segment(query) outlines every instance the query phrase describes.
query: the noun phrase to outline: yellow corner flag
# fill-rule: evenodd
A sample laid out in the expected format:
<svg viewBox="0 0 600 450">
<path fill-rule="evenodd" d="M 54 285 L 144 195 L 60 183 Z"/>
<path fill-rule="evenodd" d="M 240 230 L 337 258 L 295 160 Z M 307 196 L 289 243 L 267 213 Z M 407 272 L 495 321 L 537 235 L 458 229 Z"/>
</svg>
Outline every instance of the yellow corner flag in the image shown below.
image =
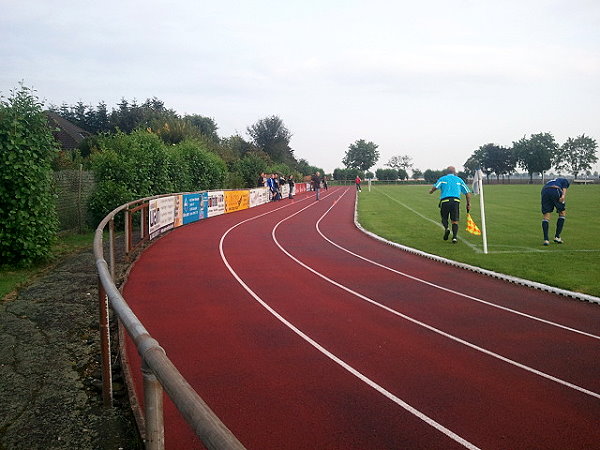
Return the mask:
<svg viewBox="0 0 600 450">
<path fill-rule="evenodd" d="M 481 235 L 481 232 L 472 218 L 472 217 L 469 212 L 467 215 L 467 222 L 466 231 L 472 234 L 477 235 Z"/>
</svg>

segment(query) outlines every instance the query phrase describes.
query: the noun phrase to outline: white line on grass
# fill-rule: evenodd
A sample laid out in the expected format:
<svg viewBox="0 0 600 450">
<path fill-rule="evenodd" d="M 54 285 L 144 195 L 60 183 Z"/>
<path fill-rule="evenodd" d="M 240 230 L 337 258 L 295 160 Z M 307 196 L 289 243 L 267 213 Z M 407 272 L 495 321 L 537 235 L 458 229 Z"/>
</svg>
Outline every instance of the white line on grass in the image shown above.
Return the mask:
<svg viewBox="0 0 600 450">
<path fill-rule="evenodd" d="M 228 270 L 243 288 L 262 306 L 278 320 L 300 337 L 324 355 L 366 384 L 387 398 L 429 425 L 460 444 L 469 449 L 478 450 L 476 446 L 461 437 L 418 410 L 388 391 L 341 359 L 304 333 L 281 315 L 269 305 L 246 284 L 232 267 L 226 257 L 223 248 L 223 243 L 226 237 L 232 230 L 245 223 L 256 219 L 277 210 L 274 210 L 246 220 L 242 221 L 228 229 L 221 237 L 219 245 L 219 249 L 221 257 Z M 315 205 L 314 202 L 285 219 L 284 221 L 304 210 Z M 271 233 L 274 233 L 278 223 Z"/>
<path fill-rule="evenodd" d="M 397 270 L 372 260 L 349 250 L 334 242 L 323 234 L 320 229 L 319 225 L 322 220 L 331 210 L 335 204 L 326 211 L 316 223 L 317 232 L 328 242 L 339 249 L 349 254 L 369 263 L 407 278 L 437 289 L 459 296 L 511 313 L 546 324 L 595 339 L 600 340 L 600 336 L 589 333 L 554 322 L 531 315 L 506 307 L 492 303 L 476 297 L 451 289 L 439 285 Z"/>
<path fill-rule="evenodd" d="M 409 206 L 385 193 L 378 190 L 376 190 L 398 204 L 409 210 L 418 216 L 430 222 L 439 227 L 443 230 L 444 229 L 443 225 L 436 221 L 420 213 Z M 458 239 L 460 240 L 469 247 L 476 253 L 483 253 L 483 250 L 481 250 L 475 245 L 467 241 L 459 236 Z"/>
</svg>

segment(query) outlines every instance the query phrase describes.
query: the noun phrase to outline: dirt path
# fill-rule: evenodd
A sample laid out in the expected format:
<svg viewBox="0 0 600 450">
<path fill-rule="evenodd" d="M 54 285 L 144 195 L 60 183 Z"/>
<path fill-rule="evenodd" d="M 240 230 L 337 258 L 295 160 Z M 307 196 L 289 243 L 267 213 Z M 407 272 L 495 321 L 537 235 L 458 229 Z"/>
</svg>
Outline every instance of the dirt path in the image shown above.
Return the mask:
<svg viewBox="0 0 600 450">
<path fill-rule="evenodd" d="M 29 449 L 142 449 L 128 405 L 125 386 L 119 375 L 115 375 L 115 408 L 109 409 L 102 408 L 99 334 L 98 329 L 97 280 L 92 250 L 90 249 L 67 257 L 51 270 L 20 291 L 17 296 L 0 301 L 0 450 Z"/>
</svg>

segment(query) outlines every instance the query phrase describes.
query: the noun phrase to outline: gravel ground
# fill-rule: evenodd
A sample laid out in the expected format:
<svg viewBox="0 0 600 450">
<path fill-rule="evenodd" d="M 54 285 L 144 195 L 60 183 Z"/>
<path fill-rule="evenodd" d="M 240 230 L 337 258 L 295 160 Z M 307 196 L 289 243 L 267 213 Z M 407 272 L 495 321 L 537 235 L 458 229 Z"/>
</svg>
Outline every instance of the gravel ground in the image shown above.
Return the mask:
<svg viewBox="0 0 600 450">
<path fill-rule="evenodd" d="M 0 450 L 29 449 L 143 449 L 129 405 L 125 387 L 119 370 L 118 357 L 113 354 L 115 403 L 113 408 L 103 408 L 101 393 L 100 342 L 98 325 L 97 277 L 91 249 L 67 257 L 50 270 L 14 295 L 6 297 L 0 301 Z M 116 340 L 113 336 L 112 343 L 114 353 Z"/>
</svg>

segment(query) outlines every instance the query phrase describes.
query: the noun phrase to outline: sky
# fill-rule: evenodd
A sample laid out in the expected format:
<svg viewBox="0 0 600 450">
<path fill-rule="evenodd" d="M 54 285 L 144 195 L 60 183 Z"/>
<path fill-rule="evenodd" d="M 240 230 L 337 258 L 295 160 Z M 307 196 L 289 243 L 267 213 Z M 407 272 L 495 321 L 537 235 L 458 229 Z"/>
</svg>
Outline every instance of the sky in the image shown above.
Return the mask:
<svg viewBox="0 0 600 450">
<path fill-rule="evenodd" d="M 266 117 L 278 115 L 292 135 L 290 144 L 296 157 L 330 172 L 340 166 L 349 145 L 360 139 L 377 143 L 380 159 L 372 169 L 383 168 L 392 156 L 409 155 L 418 170 L 439 169 L 452 165 L 460 169 L 474 150 L 487 143 L 509 146 L 523 137 L 542 132 L 551 132 L 559 144 L 585 133 L 600 142 L 600 0 L 369 0 L 251 0 L 167 0 L 73 0 L 0 0 L 0 93 L 6 97 L 22 81 L 49 105 L 105 102 L 111 109 L 123 98 L 140 102 L 155 96 L 180 114 L 198 114 L 215 119 L 221 138 L 238 133 L 248 139 L 246 128 Z"/>
</svg>

